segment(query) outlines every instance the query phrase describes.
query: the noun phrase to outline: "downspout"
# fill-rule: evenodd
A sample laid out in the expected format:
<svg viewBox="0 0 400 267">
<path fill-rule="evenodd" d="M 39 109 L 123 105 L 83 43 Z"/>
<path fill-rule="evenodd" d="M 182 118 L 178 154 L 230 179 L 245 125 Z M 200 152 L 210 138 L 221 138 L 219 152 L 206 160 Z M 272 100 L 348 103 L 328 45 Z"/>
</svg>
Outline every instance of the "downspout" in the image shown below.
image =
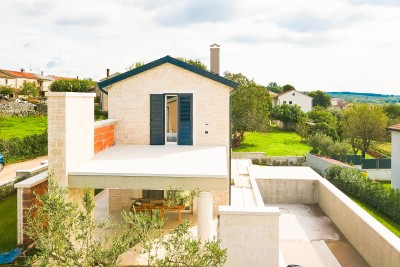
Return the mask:
<svg viewBox="0 0 400 267">
<path fill-rule="evenodd" d="M 231 188 L 232 184 L 231 171 L 231 162 L 232 140 L 232 133 L 231 135 L 232 127 L 232 94 L 233 90 L 231 91 L 229 95 L 229 154 L 228 170 L 229 180 L 229 207 L 231 204 Z"/>
</svg>

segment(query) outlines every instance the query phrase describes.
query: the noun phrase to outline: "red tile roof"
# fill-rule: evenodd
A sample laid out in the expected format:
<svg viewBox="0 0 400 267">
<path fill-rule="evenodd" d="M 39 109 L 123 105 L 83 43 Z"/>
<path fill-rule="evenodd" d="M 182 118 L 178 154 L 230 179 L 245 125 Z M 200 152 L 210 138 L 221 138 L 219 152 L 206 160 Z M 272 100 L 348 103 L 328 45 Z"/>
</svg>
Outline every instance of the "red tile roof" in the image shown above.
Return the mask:
<svg viewBox="0 0 400 267">
<path fill-rule="evenodd" d="M 56 80 L 74 80 L 77 78 L 64 77 L 52 75 L 48 75 L 51 77 Z"/>
<path fill-rule="evenodd" d="M 21 72 L 8 70 L 0 70 L 2 72 L 11 76 L 15 78 L 22 78 L 29 79 L 33 79 L 37 80 L 39 78 L 34 74 L 25 72 Z"/>
<path fill-rule="evenodd" d="M 395 124 L 397 125 L 393 125 L 387 128 L 388 131 L 400 131 L 400 124 Z"/>
</svg>

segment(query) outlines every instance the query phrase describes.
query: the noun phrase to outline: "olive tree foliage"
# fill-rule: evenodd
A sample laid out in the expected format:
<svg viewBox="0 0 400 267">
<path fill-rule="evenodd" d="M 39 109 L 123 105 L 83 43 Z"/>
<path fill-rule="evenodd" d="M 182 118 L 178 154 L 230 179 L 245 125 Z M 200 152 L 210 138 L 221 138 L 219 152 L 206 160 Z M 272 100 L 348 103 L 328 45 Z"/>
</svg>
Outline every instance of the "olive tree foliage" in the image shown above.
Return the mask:
<svg viewBox="0 0 400 267">
<path fill-rule="evenodd" d="M 312 102 L 312 106 L 315 107 L 319 106 L 320 107 L 327 108 L 331 106 L 331 97 L 326 93 L 320 90 L 316 90 L 318 91 L 313 91 L 306 94 L 310 96 L 313 98 Z"/>
<path fill-rule="evenodd" d="M 164 221 L 157 212 L 153 212 L 151 216 L 147 213 L 139 213 L 122 212 L 122 222 L 118 223 L 110 221 L 96 224 L 93 219 L 94 201 L 92 189 L 85 188 L 80 209 L 76 203 L 67 199 L 67 190 L 59 185 L 49 176 L 49 192 L 43 195 L 37 195 L 38 204 L 31 208 L 28 213 L 28 224 L 25 230 L 35 242 L 35 247 L 39 250 L 36 254 L 27 260 L 28 266 L 57 266 L 108 267 L 119 266 L 121 254 L 138 245 L 145 248 L 142 253 L 154 251 L 155 245 L 162 236 Z M 158 262 L 170 262 L 163 258 L 179 257 L 198 260 L 198 262 L 222 262 L 221 266 L 226 260 L 226 250 L 219 249 L 219 240 L 210 241 L 209 247 L 200 248 L 197 243 L 193 243 L 194 237 L 190 236 L 188 228 L 179 227 L 170 234 L 182 245 L 179 250 L 171 249 L 166 249 L 167 253 L 158 255 L 149 262 L 149 266 L 186 266 L 184 265 L 162 264 Z M 188 253 L 183 248 L 191 250 L 192 254 L 182 257 Z M 166 248 L 173 243 L 165 241 Z M 194 266 L 208 266 L 199 264 Z"/>
<path fill-rule="evenodd" d="M 329 136 L 335 140 L 336 140 L 340 139 L 337 132 L 337 125 L 338 127 L 337 117 L 330 111 L 320 106 L 318 106 L 314 108 L 314 109 L 307 113 L 307 117 L 311 120 L 312 120 L 313 124 L 310 130 L 310 134 L 312 135 L 318 132 L 321 132 Z"/>
<path fill-rule="evenodd" d="M 326 156 L 340 155 L 344 155 L 348 154 L 351 150 L 350 146 L 347 142 L 335 141 L 329 136 L 323 133 L 317 133 L 308 137 L 308 143 L 312 148 L 311 152 L 314 153 Z"/>
<path fill-rule="evenodd" d="M 266 132 L 269 128 L 269 111 L 271 107 L 271 100 L 266 87 L 258 84 L 252 79 L 250 79 L 240 73 L 235 74 L 229 72 L 225 72 L 224 77 L 238 83 L 238 88 L 232 92 L 232 138 L 235 140 L 243 140 L 245 131 L 251 131 Z"/>
<path fill-rule="evenodd" d="M 19 89 L 19 95 L 23 95 L 32 97 L 36 97 L 39 96 L 40 92 L 40 87 L 37 86 L 35 82 L 25 82 Z"/>
<path fill-rule="evenodd" d="M 357 104 L 352 107 L 345 110 L 343 114 L 344 116 L 344 135 L 349 141 L 352 147 L 354 154 L 357 154 L 360 149 L 364 159 L 372 141 L 380 141 L 385 139 L 387 122 L 388 119 L 381 106 L 368 104 Z"/>
</svg>

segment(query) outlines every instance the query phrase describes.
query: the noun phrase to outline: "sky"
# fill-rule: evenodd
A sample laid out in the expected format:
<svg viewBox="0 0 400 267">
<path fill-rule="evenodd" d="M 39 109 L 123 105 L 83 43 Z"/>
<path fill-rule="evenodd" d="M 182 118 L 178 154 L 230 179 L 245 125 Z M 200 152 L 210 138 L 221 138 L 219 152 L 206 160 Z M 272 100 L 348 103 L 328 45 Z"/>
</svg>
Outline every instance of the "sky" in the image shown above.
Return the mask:
<svg viewBox="0 0 400 267">
<path fill-rule="evenodd" d="M 167 55 L 200 60 L 209 66 L 209 45 L 216 43 L 221 45 L 221 72 L 241 73 L 263 85 L 273 82 L 283 85 L 291 84 L 301 91 L 350 91 L 400 95 L 400 0 L 262 0 L 100 0 L 1 0 L 0 47 L 0 69 L 18 70 L 23 68 L 34 73 L 72 77 L 99 79 L 105 77 L 107 67 L 113 72 L 125 72 L 129 66 L 138 61 L 147 63 Z"/>
</svg>

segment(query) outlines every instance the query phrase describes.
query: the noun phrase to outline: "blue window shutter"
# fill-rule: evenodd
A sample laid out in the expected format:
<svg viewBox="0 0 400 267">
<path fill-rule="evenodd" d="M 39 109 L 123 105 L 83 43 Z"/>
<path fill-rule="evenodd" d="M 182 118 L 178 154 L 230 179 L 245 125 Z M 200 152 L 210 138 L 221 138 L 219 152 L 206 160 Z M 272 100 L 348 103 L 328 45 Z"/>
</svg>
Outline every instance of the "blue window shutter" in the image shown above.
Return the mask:
<svg viewBox="0 0 400 267">
<path fill-rule="evenodd" d="M 178 94 L 178 103 L 179 107 L 178 114 L 178 145 L 193 145 L 193 94 Z"/>
<path fill-rule="evenodd" d="M 162 94 L 151 94 L 150 97 L 150 145 L 164 145 L 165 143 L 165 132 L 164 127 L 165 123 L 164 122 L 165 118 L 164 111 L 164 95 Z"/>
</svg>

